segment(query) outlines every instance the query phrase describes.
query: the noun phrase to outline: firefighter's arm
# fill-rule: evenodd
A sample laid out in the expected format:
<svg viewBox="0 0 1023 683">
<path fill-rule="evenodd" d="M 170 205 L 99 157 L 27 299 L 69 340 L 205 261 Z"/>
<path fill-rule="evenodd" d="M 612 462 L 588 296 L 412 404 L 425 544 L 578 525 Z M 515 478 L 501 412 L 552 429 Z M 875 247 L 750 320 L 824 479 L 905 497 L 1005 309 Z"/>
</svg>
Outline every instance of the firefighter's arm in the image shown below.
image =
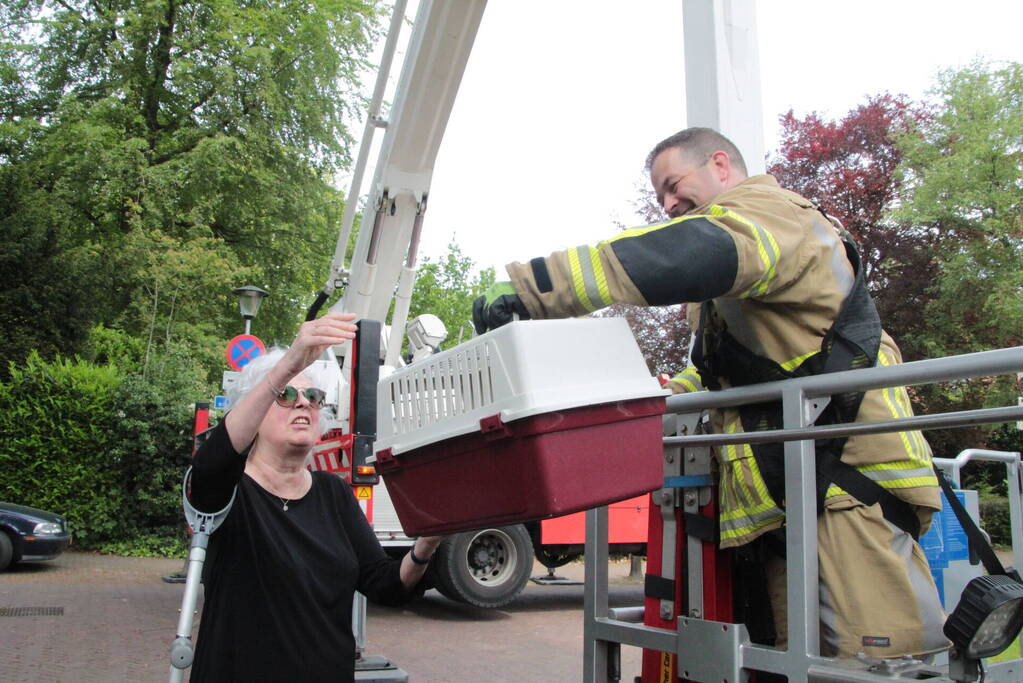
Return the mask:
<svg viewBox="0 0 1023 683">
<path fill-rule="evenodd" d="M 686 216 L 664 223 L 627 230 L 593 247 L 585 245 L 532 260 L 527 263 L 513 263 L 506 266 L 514 288 L 531 316 L 537 318 L 569 317 L 583 315 L 618 302 L 639 305 L 666 305 L 711 299 L 725 294 L 734 286 L 738 262 L 736 243 L 725 229 L 706 216 Z"/>
<path fill-rule="evenodd" d="M 786 257 L 787 270 L 796 271 L 801 267 L 789 256 L 797 250 L 802 234 L 797 221 L 790 215 L 773 221 L 771 230 L 733 208 L 711 204 L 704 214 L 683 216 L 663 223 L 627 230 L 594 246 L 585 245 L 521 263 L 516 261 L 506 267 L 511 280 L 511 290 L 506 283 L 499 283 L 512 297 L 504 309 L 521 308 L 530 318 L 558 318 L 584 315 L 618 302 L 639 305 L 666 305 L 705 301 L 720 297 L 759 297 L 785 284 L 787 278 L 779 276 L 780 262 Z M 513 319 L 507 314 L 485 326 L 488 330 Z M 770 206 L 771 211 L 793 211 L 787 206 Z"/>
<path fill-rule="evenodd" d="M 665 387 L 669 389 L 675 394 L 686 393 L 690 393 L 704 390 L 700 376 L 695 366 L 689 365 L 681 372 L 676 375 L 666 383 Z"/>
</svg>

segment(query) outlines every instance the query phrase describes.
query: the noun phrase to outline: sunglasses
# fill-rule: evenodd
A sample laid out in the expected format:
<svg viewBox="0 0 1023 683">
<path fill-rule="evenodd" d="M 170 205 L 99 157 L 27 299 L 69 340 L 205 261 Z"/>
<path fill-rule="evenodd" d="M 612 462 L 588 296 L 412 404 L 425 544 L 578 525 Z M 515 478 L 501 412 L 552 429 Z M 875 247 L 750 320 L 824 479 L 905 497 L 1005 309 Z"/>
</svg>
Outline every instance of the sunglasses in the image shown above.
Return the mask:
<svg viewBox="0 0 1023 683">
<path fill-rule="evenodd" d="M 275 400 L 278 405 L 284 408 L 292 408 L 296 403 L 300 394 L 304 396 L 310 405 L 315 408 L 321 408 L 326 398 L 326 392 L 320 389 L 313 387 L 309 387 L 301 390 L 287 384 Z"/>
</svg>

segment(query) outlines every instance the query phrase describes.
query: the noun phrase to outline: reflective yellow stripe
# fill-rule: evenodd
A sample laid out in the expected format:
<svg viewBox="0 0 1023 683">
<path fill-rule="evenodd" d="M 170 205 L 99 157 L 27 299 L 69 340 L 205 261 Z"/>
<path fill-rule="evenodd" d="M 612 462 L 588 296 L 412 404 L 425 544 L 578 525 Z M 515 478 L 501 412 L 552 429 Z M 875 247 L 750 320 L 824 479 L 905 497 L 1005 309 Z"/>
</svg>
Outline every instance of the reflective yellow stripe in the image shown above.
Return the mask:
<svg viewBox="0 0 1023 683">
<path fill-rule="evenodd" d="M 775 508 L 775 503 L 768 490 L 756 460 L 753 456 L 751 446 L 745 445 L 744 449 L 751 455 L 746 462 L 749 468 L 750 476 L 752 477 L 755 489 L 758 495 L 758 500 L 763 501 L 761 508 L 765 505 Z"/>
<path fill-rule="evenodd" d="M 598 307 L 593 304 L 587 295 L 581 266 L 577 251 L 574 249 L 569 249 L 567 253 L 569 264 L 570 274 L 574 292 L 577 299 L 585 310 L 592 311 L 597 310 Z"/>
<path fill-rule="evenodd" d="M 870 478 L 885 489 L 900 489 L 920 487 L 935 486 L 939 485 L 935 476 L 933 473 L 924 476 L 890 479 L 878 479 L 872 476 Z M 824 497 L 831 498 L 838 495 L 844 495 L 848 493 L 836 485 L 830 485 Z M 864 471 L 864 467 L 859 467 L 858 470 L 869 476 L 872 473 Z"/>
<path fill-rule="evenodd" d="M 758 225 L 734 212 L 719 205 L 711 205 L 710 210 L 712 217 L 727 217 L 747 227 L 757 242 L 757 249 L 764 272 L 752 286 L 738 295 L 741 299 L 765 294 L 776 274 L 776 266 L 780 256 L 780 249 L 776 241 L 771 233 Z"/>
<path fill-rule="evenodd" d="M 695 367 L 690 366 L 671 379 L 672 381 L 688 388 L 689 392 L 695 392 L 703 390 L 702 382 L 698 373 Z"/>
<path fill-rule="evenodd" d="M 645 226 L 627 229 L 603 241 L 599 244 L 608 244 L 621 239 L 637 237 L 653 231 L 657 230 L 689 220 L 697 218 L 702 218 L 706 219 L 712 217 L 708 215 L 686 215 L 666 222 Z"/>
<path fill-rule="evenodd" d="M 918 486 L 936 485 L 937 481 L 932 469 L 925 467 L 920 467 L 918 464 L 904 461 L 889 463 L 880 463 L 872 465 L 864 465 L 856 468 L 861 472 L 886 488 L 904 488 Z"/>
<path fill-rule="evenodd" d="M 839 495 L 848 495 L 846 491 L 835 485 L 830 485 L 825 494 L 825 500 Z"/>
<path fill-rule="evenodd" d="M 744 444 L 727 444 L 725 448 L 725 459 L 732 471 L 733 491 L 734 495 L 743 500 L 737 500 L 737 509 L 752 506 L 755 500 L 751 492 L 746 485 L 741 464 L 743 460 L 752 458 L 752 452 L 749 446 Z M 725 428 L 725 433 L 736 433 L 738 429 L 738 420 Z"/>
<path fill-rule="evenodd" d="M 605 272 L 599 257 L 599 252 L 593 247 L 583 245 L 566 251 L 568 259 L 570 275 L 574 293 L 581 306 L 588 311 L 594 311 L 612 304 Z"/>
<path fill-rule="evenodd" d="M 781 364 L 782 368 L 788 371 L 791 371 L 800 365 L 807 359 L 819 353 L 819 351 L 813 351 L 797 357 Z"/>
<path fill-rule="evenodd" d="M 755 516 L 743 517 L 748 522 L 740 526 L 730 524 L 726 524 L 723 518 L 720 527 L 720 538 L 722 541 L 731 540 L 736 540 L 753 533 L 760 529 L 770 525 L 784 518 L 784 513 L 778 508 L 773 505 L 771 511 L 765 511 Z"/>
<path fill-rule="evenodd" d="M 918 430 L 913 431 L 904 431 L 898 433 L 907 457 L 918 464 L 930 465 L 929 448 Z M 912 412 L 908 402 L 908 395 L 902 387 L 895 389 L 890 387 L 882 389 L 882 395 L 889 409 L 890 415 L 894 418 L 903 418 L 911 416 Z M 887 357 L 883 351 L 878 351 L 878 363 L 883 366 L 893 366 L 892 360 Z"/>
<path fill-rule="evenodd" d="M 600 299 L 601 307 L 605 307 L 610 306 L 613 302 L 611 298 L 605 271 L 604 269 L 597 249 L 590 248 L 590 259 L 598 295 Z"/>
<path fill-rule="evenodd" d="M 919 430 L 899 432 L 907 459 L 891 462 L 857 465 L 859 471 L 886 489 L 901 489 L 917 487 L 937 486 L 937 480 L 930 465 L 930 451 Z M 881 389 L 890 416 L 894 418 L 904 418 L 912 415 L 908 395 L 903 387 Z M 833 484 L 826 492 L 826 498 L 848 493 Z M 883 366 L 892 366 L 894 362 L 881 351 L 878 355 L 878 363 Z"/>
<path fill-rule="evenodd" d="M 725 461 L 730 462 L 743 457 L 752 457 L 752 452 L 749 446 L 744 444 L 728 444 L 724 446 Z M 738 419 L 725 428 L 725 433 L 732 434 L 738 432 L 738 426 L 739 422 Z M 743 448 L 741 455 L 737 448 Z"/>
<path fill-rule="evenodd" d="M 724 493 L 731 494 L 734 500 L 730 510 L 726 504 L 720 515 L 720 530 L 722 540 L 735 540 L 754 532 L 783 518 L 784 514 L 771 498 L 749 445 L 726 445 L 726 457 L 731 471 L 730 490 Z M 726 428 L 726 433 L 738 433 L 739 422 L 735 421 Z M 747 481 L 747 473 L 751 481 Z"/>
<path fill-rule="evenodd" d="M 681 385 L 687 389 L 687 392 L 697 392 L 702 389 L 695 384 L 686 376 L 679 375 L 674 378 L 671 381 Z"/>
<path fill-rule="evenodd" d="M 779 520 L 783 519 L 784 513 L 768 496 L 761 504 L 754 506 L 738 507 L 730 511 L 722 511 L 720 518 L 720 535 L 722 540 L 735 540 L 752 533 Z M 755 478 L 760 479 L 758 471 Z"/>
</svg>

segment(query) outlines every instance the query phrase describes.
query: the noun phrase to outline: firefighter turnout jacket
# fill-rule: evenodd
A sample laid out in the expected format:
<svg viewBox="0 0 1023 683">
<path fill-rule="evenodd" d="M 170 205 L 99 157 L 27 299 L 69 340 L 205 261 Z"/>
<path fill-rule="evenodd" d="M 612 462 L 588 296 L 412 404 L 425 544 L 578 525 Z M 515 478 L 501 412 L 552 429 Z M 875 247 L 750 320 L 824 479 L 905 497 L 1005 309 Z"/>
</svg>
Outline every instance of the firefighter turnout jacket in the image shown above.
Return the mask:
<svg viewBox="0 0 1023 683">
<path fill-rule="evenodd" d="M 627 230 L 594 246 L 582 246 L 506 267 L 516 291 L 532 318 L 553 318 L 583 315 L 617 302 L 646 306 L 690 303 L 688 318 L 696 334 L 726 330 L 740 345 L 792 372 L 821 352 L 822 343 L 854 285 L 855 273 L 835 226 L 805 198 L 783 189 L 767 174 L 747 179 L 684 216 L 659 224 Z M 931 451 L 919 431 L 850 436 L 841 452 L 841 460 L 915 508 L 926 527 L 932 511 L 940 509 L 940 492 L 931 465 Z M 774 498 L 751 446 L 731 445 L 717 449 L 720 471 L 720 535 L 722 548 L 742 545 L 783 524 L 783 502 Z M 859 406 L 857 421 L 874 421 L 912 415 L 905 388 L 866 391 Z M 669 384 L 677 392 L 731 385 L 725 376 L 706 377 L 690 365 Z M 743 432 L 743 423 L 738 410 L 722 410 L 711 416 L 715 431 L 725 433 Z M 891 338 L 882 331 L 875 363 L 888 366 L 902 362 L 900 352 Z M 820 493 L 824 507 L 847 507 L 853 497 L 833 483 Z"/>
</svg>

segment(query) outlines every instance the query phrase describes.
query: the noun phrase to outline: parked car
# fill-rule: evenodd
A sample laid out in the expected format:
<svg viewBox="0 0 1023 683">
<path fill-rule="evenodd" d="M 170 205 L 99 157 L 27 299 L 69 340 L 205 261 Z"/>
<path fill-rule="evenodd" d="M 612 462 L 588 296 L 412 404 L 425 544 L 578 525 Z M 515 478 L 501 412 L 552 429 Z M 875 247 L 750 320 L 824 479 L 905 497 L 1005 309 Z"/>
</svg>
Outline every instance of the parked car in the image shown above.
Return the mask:
<svg viewBox="0 0 1023 683">
<path fill-rule="evenodd" d="M 47 511 L 10 503 L 0 502 L 0 573 L 16 562 L 40 561 L 51 560 L 57 557 L 67 548 L 71 541 L 65 518 Z"/>
</svg>

